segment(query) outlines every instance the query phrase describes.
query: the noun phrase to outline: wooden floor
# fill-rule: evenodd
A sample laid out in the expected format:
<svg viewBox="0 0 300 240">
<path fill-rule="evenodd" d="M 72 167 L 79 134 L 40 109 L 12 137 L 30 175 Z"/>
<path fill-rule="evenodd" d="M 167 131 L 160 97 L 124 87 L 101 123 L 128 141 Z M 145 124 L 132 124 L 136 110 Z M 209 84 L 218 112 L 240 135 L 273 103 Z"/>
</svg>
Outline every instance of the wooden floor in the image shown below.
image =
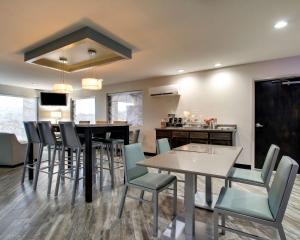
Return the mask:
<svg viewBox="0 0 300 240">
<path fill-rule="evenodd" d="M 32 190 L 32 185 L 27 179 L 23 187 L 20 182 L 22 167 L 11 169 L 0 169 L 0 239 L 28 239 L 32 240 L 53 239 L 76 239 L 80 240 L 95 239 L 152 239 L 152 212 L 150 204 L 140 204 L 135 200 L 127 199 L 123 216 L 121 220 L 116 217 L 122 189 L 122 169 L 116 174 L 117 185 L 113 191 L 109 186 L 109 176 L 106 174 L 105 188 L 103 192 L 99 192 L 99 185 L 95 186 L 93 203 L 87 205 L 84 201 L 82 184 L 80 184 L 79 193 L 74 209 L 70 206 L 71 196 L 71 182 L 66 181 L 57 199 L 53 197 L 54 186 L 50 197 L 46 197 L 47 181 L 47 174 L 41 174 L 36 194 Z M 283 223 L 287 239 L 300 239 L 300 175 L 297 178 Z M 231 218 L 229 218 L 228 225 L 273 239 L 279 239 L 276 232 L 272 229 Z M 171 211 L 171 196 L 167 193 L 160 196 L 159 229 L 161 233 L 170 221 Z M 202 225 L 207 233 L 206 239 L 212 239 L 212 212 L 196 209 L 196 216 L 197 225 Z M 183 183 L 179 183 L 178 215 L 183 215 Z M 233 184 L 233 186 L 249 191 L 264 192 L 262 188 Z M 214 178 L 213 189 L 215 193 L 219 192 L 220 188 L 225 182 Z M 227 233 L 219 239 L 245 239 L 231 233 Z M 198 190 L 204 189 L 203 179 L 198 176 Z M 130 190 L 129 194 L 139 196 L 139 192 Z M 146 194 L 146 198 L 151 199 L 151 196 Z M 55 186 L 56 176 L 53 185 Z"/>
</svg>

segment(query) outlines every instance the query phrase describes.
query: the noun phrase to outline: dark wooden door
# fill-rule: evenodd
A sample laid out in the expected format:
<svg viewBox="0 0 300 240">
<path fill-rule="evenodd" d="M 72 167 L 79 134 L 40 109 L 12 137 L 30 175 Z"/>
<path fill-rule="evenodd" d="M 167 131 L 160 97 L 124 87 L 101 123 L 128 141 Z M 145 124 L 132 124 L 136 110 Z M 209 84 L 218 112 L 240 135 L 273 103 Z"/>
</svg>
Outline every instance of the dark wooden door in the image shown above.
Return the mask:
<svg viewBox="0 0 300 240">
<path fill-rule="evenodd" d="M 280 148 L 279 160 L 283 155 L 288 155 L 299 163 L 300 161 L 300 146 L 299 148 L 300 140 L 300 86 L 297 82 L 300 78 L 289 79 L 290 84 L 285 80 L 263 81 L 255 83 L 255 168 L 262 168 L 267 151 L 269 147 L 272 143 L 278 145 Z"/>
</svg>

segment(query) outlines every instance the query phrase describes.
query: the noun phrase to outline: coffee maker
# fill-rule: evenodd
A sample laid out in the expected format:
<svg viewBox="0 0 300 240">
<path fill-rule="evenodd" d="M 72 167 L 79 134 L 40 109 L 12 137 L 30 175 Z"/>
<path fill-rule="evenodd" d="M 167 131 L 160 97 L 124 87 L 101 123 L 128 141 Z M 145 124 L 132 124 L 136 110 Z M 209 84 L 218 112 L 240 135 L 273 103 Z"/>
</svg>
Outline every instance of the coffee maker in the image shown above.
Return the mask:
<svg viewBox="0 0 300 240">
<path fill-rule="evenodd" d="M 168 118 L 167 127 L 181 127 L 183 126 L 182 119 L 183 118 L 179 118 L 175 117 L 177 115 L 173 114 L 168 114 Z"/>
</svg>

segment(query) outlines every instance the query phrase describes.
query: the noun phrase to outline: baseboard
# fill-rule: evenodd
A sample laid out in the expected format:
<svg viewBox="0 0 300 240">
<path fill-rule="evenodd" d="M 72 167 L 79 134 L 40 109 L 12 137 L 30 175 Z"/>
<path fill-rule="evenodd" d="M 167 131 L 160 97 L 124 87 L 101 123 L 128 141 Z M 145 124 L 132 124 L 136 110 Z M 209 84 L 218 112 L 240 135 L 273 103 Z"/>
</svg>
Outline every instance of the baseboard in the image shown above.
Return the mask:
<svg viewBox="0 0 300 240">
<path fill-rule="evenodd" d="M 251 165 L 246 164 L 242 164 L 236 163 L 235 162 L 234 167 L 245 169 L 251 169 Z"/>
<path fill-rule="evenodd" d="M 145 152 L 144 151 L 144 155 L 149 156 L 155 156 L 156 154 L 157 153 Z"/>
<path fill-rule="evenodd" d="M 13 165 L 0 165 L 0 168 L 13 168 L 23 165 L 23 161 L 22 163 L 20 163 Z"/>
</svg>

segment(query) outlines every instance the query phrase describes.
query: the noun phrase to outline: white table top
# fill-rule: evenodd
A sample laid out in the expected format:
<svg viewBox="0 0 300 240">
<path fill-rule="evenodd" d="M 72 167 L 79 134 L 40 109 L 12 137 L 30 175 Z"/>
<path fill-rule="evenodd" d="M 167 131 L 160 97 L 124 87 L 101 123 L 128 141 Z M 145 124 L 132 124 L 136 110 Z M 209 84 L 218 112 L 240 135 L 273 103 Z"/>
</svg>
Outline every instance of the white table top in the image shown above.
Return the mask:
<svg viewBox="0 0 300 240">
<path fill-rule="evenodd" d="M 222 178 L 226 178 L 231 167 L 233 166 L 242 150 L 242 147 L 230 146 L 211 145 L 203 144 L 189 144 L 163 154 L 158 155 L 139 162 L 136 164 L 140 165 L 153 168 L 158 168 L 164 170 L 169 170 L 174 172 L 187 173 L 193 173 L 199 175 L 210 176 Z"/>
</svg>

